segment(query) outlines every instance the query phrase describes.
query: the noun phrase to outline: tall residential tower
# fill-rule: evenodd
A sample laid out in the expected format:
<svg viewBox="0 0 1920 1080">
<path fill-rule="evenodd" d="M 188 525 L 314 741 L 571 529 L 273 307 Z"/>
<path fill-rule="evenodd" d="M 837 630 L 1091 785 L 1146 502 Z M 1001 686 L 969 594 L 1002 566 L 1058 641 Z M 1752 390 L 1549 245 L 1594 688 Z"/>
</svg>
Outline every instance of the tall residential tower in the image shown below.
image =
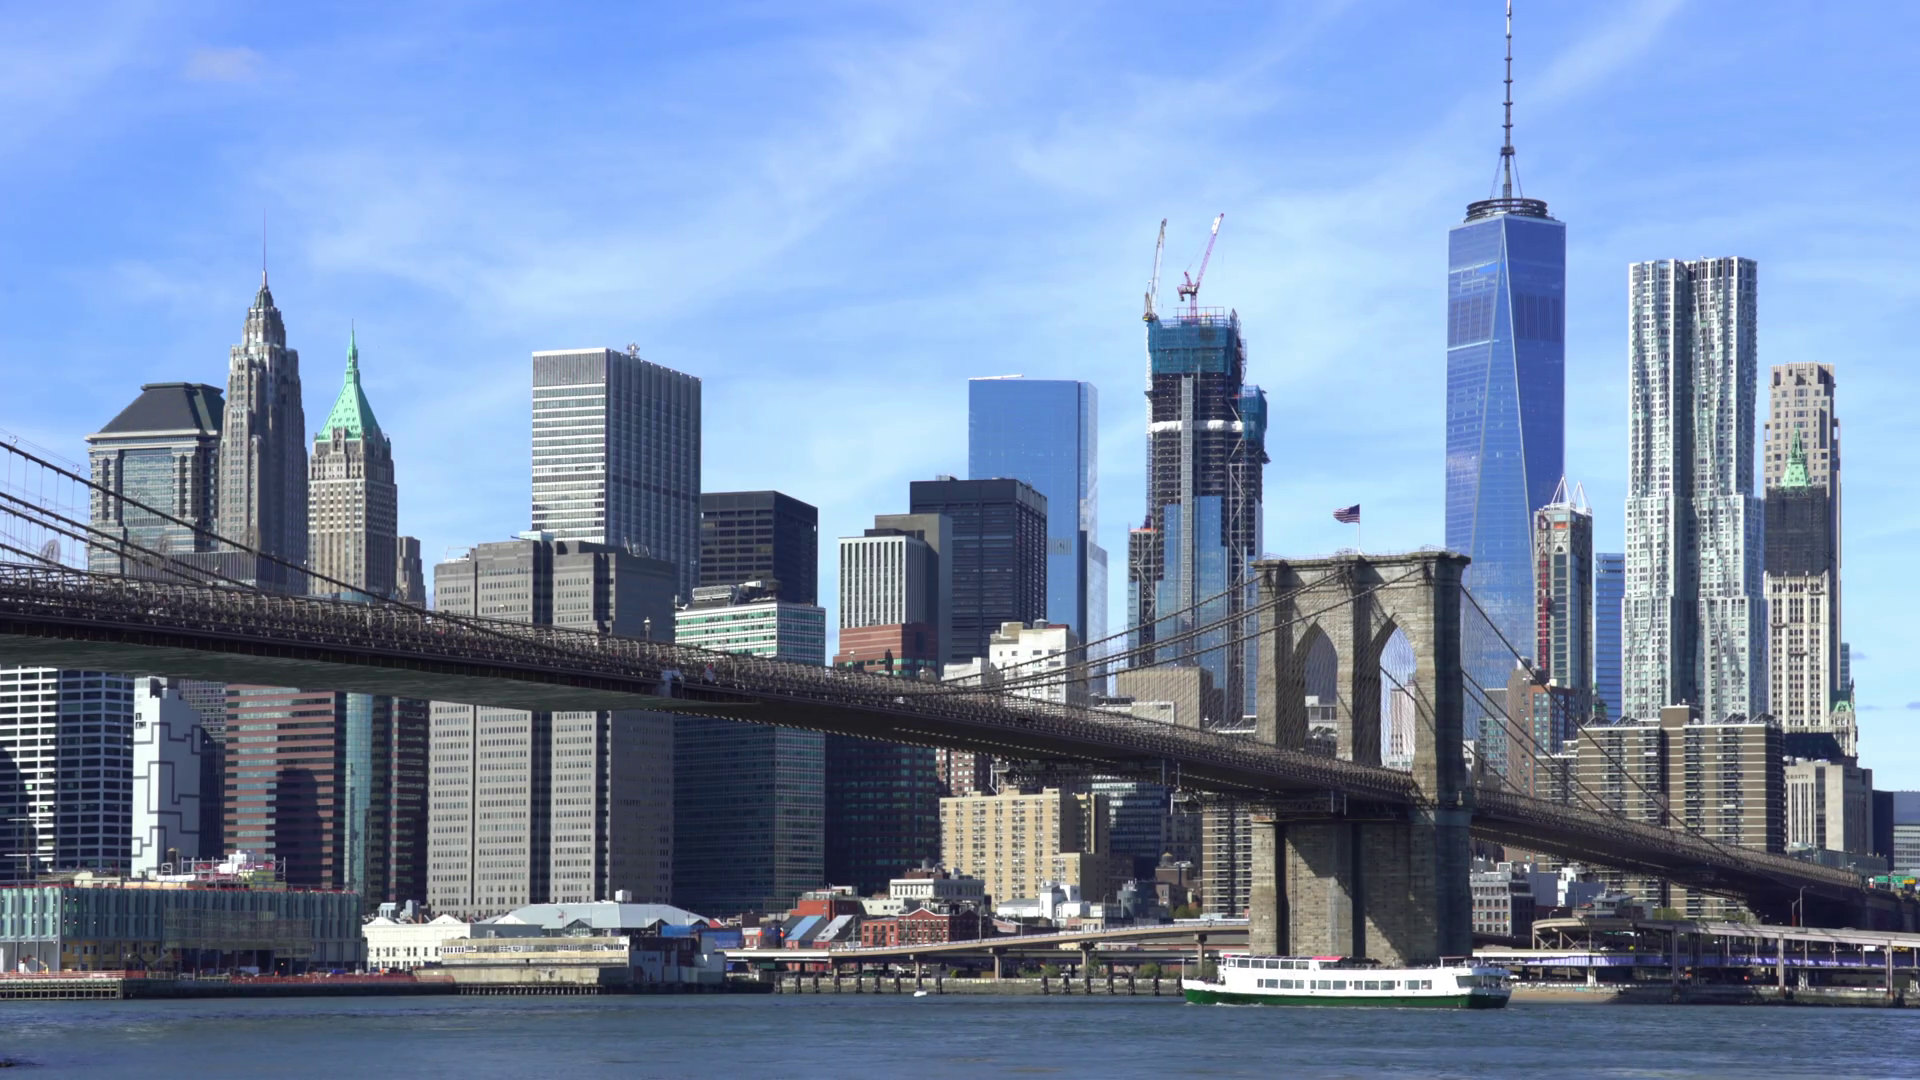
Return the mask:
<svg viewBox="0 0 1920 1080">
<path fill-rule="evenodd" d="M 1766 713 L 1766 622 L 1761 577 L 1763 503 L 1754 493 L 1757 265 L 1747 258 L 1639 262 L 1630 268 L 1630 431 L 1625 600 L 1623 606 L 1622 708 L 1625 716 L 1646 721 L 1667 705 L 1694 704 L 1709 723 Z"/>
</svg>

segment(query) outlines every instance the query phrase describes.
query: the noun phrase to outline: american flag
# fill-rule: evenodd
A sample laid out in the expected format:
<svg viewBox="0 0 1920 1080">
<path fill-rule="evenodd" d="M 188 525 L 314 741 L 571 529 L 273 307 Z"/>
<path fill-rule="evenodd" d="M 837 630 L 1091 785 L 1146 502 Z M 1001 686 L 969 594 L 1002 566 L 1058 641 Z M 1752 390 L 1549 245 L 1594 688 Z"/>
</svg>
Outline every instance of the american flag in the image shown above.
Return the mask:
<svg viewBox="0 0 1920 1080">
<path fill-rule="evenodd" d="M 1333 511 L 1333 516 L 1336 521 L 1345 524 L 1359 524 L 1361 520 L 1361 508 L 1359 503 Z"/>
</svg>

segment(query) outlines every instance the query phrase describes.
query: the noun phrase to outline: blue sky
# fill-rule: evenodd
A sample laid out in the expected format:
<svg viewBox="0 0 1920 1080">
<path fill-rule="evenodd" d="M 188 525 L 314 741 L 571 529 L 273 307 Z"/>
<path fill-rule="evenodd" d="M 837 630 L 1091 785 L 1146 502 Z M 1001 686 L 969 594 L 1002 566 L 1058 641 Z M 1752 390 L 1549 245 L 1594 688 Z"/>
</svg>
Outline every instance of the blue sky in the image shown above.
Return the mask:
<svg viewBox="0 0 1920 1080">
<path fill-rule="evenodd" d="M 0 5 L 0 358 L 8 388 L 0 426 L 69 457 L 148 380 L 220 382 L 257 277 L 263 213 L 275 290 L 302 361 L 311 423 L 337 394 L 350 320 L 357 321 L 367 390 L 396 447 L 405 530 L 421 537 L 429 559 L 527 526 L 529 351 L 638 342 L 643 356 L 705 379 L 705 487 L 781 489 L 820 506 L 825 544 L 905 505 L 908 480 L 965 471 L 965 379 L 1009 372 L 1092 380 L 1102 390 L 1101 540 L 1114 553 L 1142 511 L 1144 352 L 1138 305 L 1162 216 L 1174 275 L 1198 252 L 1213 213 L 1228 213 L 1203 296 L 1244 316 L 1254 376 L 1273 400 L 1265 546 L 1295 554 L 1351 543 L 1329 510 L 1364 503 L 1368 547 L 1409 548 L 1441 540 L 1445 234 L 1493 178 L 1499 134 L 1500 8 L 1496 0 L 1336 4 L 413 4 Z M 1516 141 L 1524 187 L 1569 224 L 1568 467 L 1594 503 L 1602 546 L 1619 548 L 1624 494 L 1626 265 L 1638 259 L 1738 254 L 1760 261 L 1761 364 L 1816 360 L 1838 367 L 1845 451 L 1847 637 L 1854 643 L 1867 758 L 1882 786 L 1920 787 L 1920 675 L 1910 662 L 1920 451 L 1909 403 L 1920 399 L 1916 93 L 1920 7 L 1769 2 L 1526 3 L 1518 16 Z"/>
</svg>

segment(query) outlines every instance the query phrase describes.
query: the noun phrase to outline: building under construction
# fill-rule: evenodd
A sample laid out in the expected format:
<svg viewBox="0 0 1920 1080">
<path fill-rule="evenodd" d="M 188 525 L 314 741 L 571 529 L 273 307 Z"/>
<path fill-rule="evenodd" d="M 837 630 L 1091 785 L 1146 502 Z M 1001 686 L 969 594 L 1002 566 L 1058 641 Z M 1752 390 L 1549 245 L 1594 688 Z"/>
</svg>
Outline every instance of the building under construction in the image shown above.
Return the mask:
<svg viewBox="0 0 1920 1080">
<path fill-rule="evenodd" d="M 1153 308 L 1151 293 L 1146 317 L 1149 364 L 1148 489 L 1146 522 L 1129 536 L 1129 615 L 1133 638 L 1134 664 L 1191 663 L 1208 669 L 1222 693 L 1226 715 L 1201 718 L 1204 726 L 1233 723 L 1254 711 L 1255 647 L 1237 622 L 1223 622 L 1246 609 L 1251 601 L 1250 565 L 1260 550 L 1266 402 L 1263 390 L 1245 382 L 1246 346 L 1236 312 L 1185 305 L 1164 319 Z M 1197 295 L 1197 281 L 1181 288 L 1183 297 Z"/>
</svg>

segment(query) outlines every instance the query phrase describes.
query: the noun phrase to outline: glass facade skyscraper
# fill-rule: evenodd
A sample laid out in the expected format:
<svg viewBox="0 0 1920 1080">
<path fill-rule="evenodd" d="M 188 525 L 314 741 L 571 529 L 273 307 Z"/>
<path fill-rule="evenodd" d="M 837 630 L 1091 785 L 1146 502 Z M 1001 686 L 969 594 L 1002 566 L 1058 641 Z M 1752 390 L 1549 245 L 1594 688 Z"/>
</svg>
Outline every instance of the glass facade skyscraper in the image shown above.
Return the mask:
<svg viewBox="0 0 1920 1080">
<path fill-rule="evenodd" d="M 1532 515 L 1550 502 L 1564 471 L 1564 402 L 1565 225 L 1549 216 L 1544 201 L 1508 195 L 1471 203 L 1466 220 L 1449 233 L 1446 430 L 1446 547 L 1472 557 L 1465 581 L 1499 634 L 1521 649 L 1533 639 Z M 1503 687 L 1514 659 L 1493 633 L 1468 633 L 1463 644 L 1468 674 L 1485 689 Z"/>
<path fill-rule="evenodd" d="M 1091 383 L 1010 376 L 972 379 L 969 383 L 969 473 L 972 479 L 1010 478 L 1024 481 L 1047 499 L 1047 621 L 1069 626 L 1083 643 L 1106 636 L 1107 555 L 1098 544 L 1098 393 Z"/>
<path fill-rule="evenodd" d="M 1594 558 L 1593 656 L 1594 694 L 1596 703 L 1604 705 L 1608 720 L 1618 720 L 1621 715 L 1621 643 L 1622 605 L 1625 594 L 1625 553 L 1597 553 Z"/>
</svg>

